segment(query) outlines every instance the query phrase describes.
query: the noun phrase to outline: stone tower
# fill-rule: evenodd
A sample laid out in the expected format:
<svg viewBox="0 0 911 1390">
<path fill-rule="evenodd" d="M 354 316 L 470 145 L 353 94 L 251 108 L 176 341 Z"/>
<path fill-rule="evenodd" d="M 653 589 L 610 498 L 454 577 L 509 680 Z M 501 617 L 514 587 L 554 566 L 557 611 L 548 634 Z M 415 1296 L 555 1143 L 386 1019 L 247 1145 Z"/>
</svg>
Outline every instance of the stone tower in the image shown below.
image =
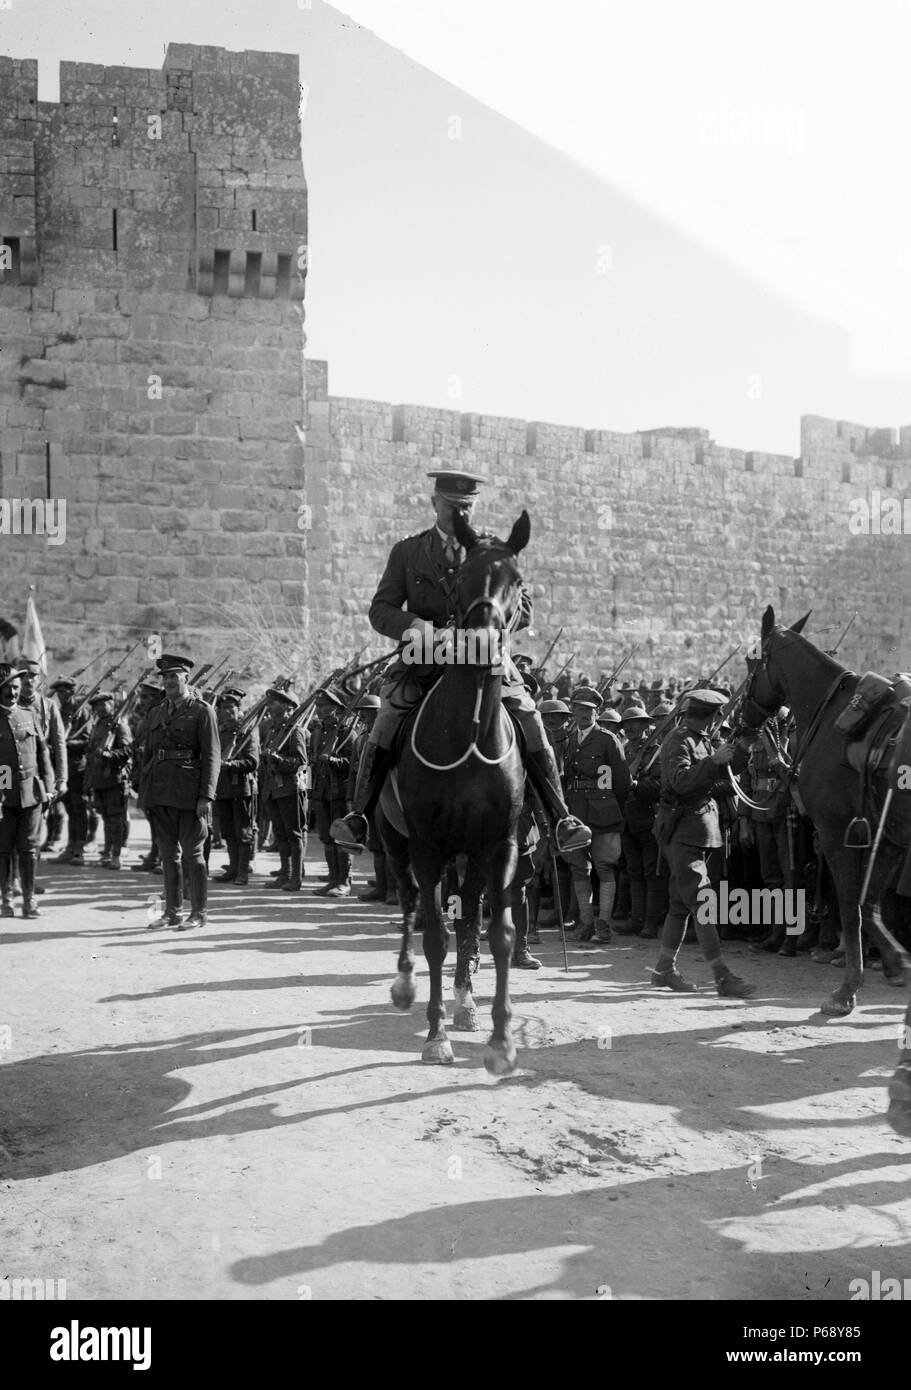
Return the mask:
<svg viewBox="0 0 911 1390">
<path fill-rule="evenodd" d="M 21 624 L 26 586 L 33 583 L 48 646 L 60 660 L 77 649 L 124 646 L 148 629 L 174 634 L 209 651 L 236 619 L 257 612 L 276 629 L 299 636 L 306 623 L 302 447 L 297 427 L 302 419 L 303 301 L 307 254 L 307 192 L 301 161 L 297 56 L 171 44 L 161 71 L 62 62 L 59 104 L 37 101 L 37 62 L 0 57 L 0 496 L 7 502 L 0 544 L 1 615 Z M 26 533 L 40 524 L 47 498 L 66 503 L 65 539 Z"/>
</svg>

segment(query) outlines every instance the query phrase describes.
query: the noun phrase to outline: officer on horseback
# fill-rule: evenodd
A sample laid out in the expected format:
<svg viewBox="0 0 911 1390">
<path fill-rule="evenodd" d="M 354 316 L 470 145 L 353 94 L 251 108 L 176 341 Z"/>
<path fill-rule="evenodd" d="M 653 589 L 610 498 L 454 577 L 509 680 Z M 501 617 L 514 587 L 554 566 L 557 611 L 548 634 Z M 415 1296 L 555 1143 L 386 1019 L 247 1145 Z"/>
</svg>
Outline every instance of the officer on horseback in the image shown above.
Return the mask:
<svg viewBox="0 0 911 1390">
<path fill-rule="evenodd" d="M 471 473 L 439 469 L 427 474 L 436 481 L 432 500 L 437 522 L 428 530 L 395 543 L 368 614 L 376 631 L 397 641 L 417 637 L 428 647 L 433 647 L 433 629 L 441 629 L 454 618 L 458 570 L 464 556 L 455 534 L 454 517 L 459 509 L 470 518 L 483 478 Z M 362 754 L 351 813 L 333 822 L 330 833 L 342 847 L 356 852 L 365 848 L 368 832 L 368 817 L 389 769 L 391 752 L 400 723 L 439 675 L 439 667 L 407 665 L 401 659 L 392 664 L 381 692 L 382 705 Z M 563 797 L 558 769 L 540 716 L 511 659 L 506 656 L 502 702 L 520 722 L 526 742 L 527 773 L 555 827 L 556 843 L 561 852 L 584 848 L 592 841 L 588 827 L 569 813 Z M 527 627 L 531 619 L 531 597 L 523 588 L 519 628 Z"/>
</svg>

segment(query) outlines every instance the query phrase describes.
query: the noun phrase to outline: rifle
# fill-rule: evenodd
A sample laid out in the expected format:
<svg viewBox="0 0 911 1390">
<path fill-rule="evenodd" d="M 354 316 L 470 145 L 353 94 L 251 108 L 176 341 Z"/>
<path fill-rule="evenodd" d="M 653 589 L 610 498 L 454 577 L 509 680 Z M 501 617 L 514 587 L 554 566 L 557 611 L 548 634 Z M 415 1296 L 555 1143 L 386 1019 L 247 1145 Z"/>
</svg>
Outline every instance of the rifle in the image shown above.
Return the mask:
<svg viewBox="0 0 911 1390">
<path fill-rule="evenodd" d="M 706 680 L 705 684 L 710 686 L 727 664 L 742 648 L 742 643 L 738 643 L 735 647 L 711 674 Z"/>
<path fill-rule="evenodd" d="M 143 639 L 139 639 L 118 663 L 107 671 L 101 677 L 82 699 L 80 703 L 69 715 L 65 727 L 65 736 L 70 737 L 82 733 L 87 725 L 87 718 L 80 726 L 78 730 L 74 730 L 73 726 L 78 717 L 80 717 L 94 694 L 98 692 L 106 681 L 112 678 L 134 652 L 142 643 Z"/>
<path fill-rule="evenodd" d="M 543 676 L 548 661 L 553 652 L 555 647 L 562 636 L 565 628 L 562 626 L 558 633 L 554 638 L 540 664 L 532 669 L 532 674 L 536 676 Z"/>
<path fill-rule="evenodd" d="M 219 693 L 232 677 L 236 674 L 233 668 L 228 668 L 211 689 L 211 700 L 208 702 L 214 704 Z"/>
<path fill-rule="evenodd" d="M 571 657 L 567 660 L 557 673 L 553 680 L 550 684 L 555 685 L 562 675 L 576 659 L 578 655 L 578 652 L 574 652 Z"/>
<path fill-rule="evenodd" d="M 833 657 L 837 654 L 838 649 L 850 630 L 858 616 L 858 610 L 855 610 L 854 614 L 841 634 L 835 646 L 828 654 Z"/>
<path fill-rule="evenodd" d="M 336 669 L 324 680 L 319 683 L 291 713 L 275 735 L 280 741 L 275 745 L 272 738 L 267 753 L 278 753 L 287 741 L 294 729 L 315 705 L 317 699 L 327 686 L 336 683 L 342 684 L 350 695 L 350 689 L 345 683 L 361 672 L 370 669 L 387 662 L 392 658 L 388 653 L 372 661 L 349 669 L 350 664 Z M 366 649 L 366 645 L 356 654 L 355 663 Z M 401 642 L 392 656 L 396 655 L 405 644 Z"/>
<path fill-rule="evenodd" d="M 608 677 L 604 678 L 597 688 L 598 693 L 604 695 L 615 682 L 619 675 L 632 659 L 635 654 L 639 649 L 639 644 L 633 646 L 627 656 L 621 660 Z"/>
<path fill-rule="evenodd" d="M 685 695 L 680 695 L 672 712 L 663 718 L 660 724 L 656 725 L 652 732 L 637 749 L 629 765 L 629 771 L 632 780 L 636 780 L 642 771 L 647 770 L 652 764 L 657 756 L 664 737 L 674 725 L 679 714 Z M 646 755 L 653 752 L 654 754 L 644 766 Z"/>
</svg>

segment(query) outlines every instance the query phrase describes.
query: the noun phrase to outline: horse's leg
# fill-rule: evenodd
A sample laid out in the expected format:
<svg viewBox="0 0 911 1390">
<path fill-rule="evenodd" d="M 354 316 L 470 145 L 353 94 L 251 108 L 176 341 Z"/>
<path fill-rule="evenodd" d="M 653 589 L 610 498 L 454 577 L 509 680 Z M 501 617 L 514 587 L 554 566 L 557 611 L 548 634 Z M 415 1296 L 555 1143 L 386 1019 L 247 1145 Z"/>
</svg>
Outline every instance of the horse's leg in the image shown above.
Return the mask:
<svg viewBox="0 0 911 1390">
<path fill-rule="evenodd" d="M 496 990 L 492 1009 L 493 1031 L 485 1049 L 484 1062 L 486 1069 L 494 1076 L 504 1075 L 514 1070 L 516 1063 L 516 1051 L 510 1032 L 511 1009 L 509 997 L 509 972 L 515 941 L 515 931 L 512 918 L 510 888 L 515 873 L 517 858 L 517 847 L 514 839 L 499 843 L 493 851 L 488 868 L 488 891 L 492 912 L 488 938 L 496 969 Z"/>
<path fill-rule="evenodd" d="M 907 956 L 883 920 L 881 906 L 884 896 L 896 879 L 904 859 L 904 850 L 898 847 L 882 845 L 875 865 L 863 910 L 863 931 L 871 942 L 878 948 L 883 964 L 884 977 L 893 986 L 900 987 L 905 984 L 905 968 L 909 964 Z"/>
<path fill-rule="evenodd" d="M 455 1059 L 445 1029 L 446 1013 L 443 997 L 442 972 L 448 944 L 448 931 L 445 918 L 441 909 L 440 876 L 442 866 L 435 851 L 427 845 L 417 846 L 413 840 L 411 846 L 413 868 L 419 883 L 423 921 L 423 952 L 428 965 L 430 984 L 430 996 L 427 1008 L 429 1030 L 422 1052 L 422 1061 L 431 1064 L 451 1064 Z"/>
<path fill-rule="evenodd" d="M 410 866 L 408 840 L 398 832 L 384 819 L 381 823 L 382 829 L 382 838 L 397 886 L 402 912 L 402 939 L 398 961 L 398 973 L 390 991 L 392 1001 L 395 1007 L 404 1011 L 410 1010 L 415 1000 L 413 937 L 416 920 L 418 895 L 417 884 Z"/>
<path fill-rule="evenodd" d="M 453 990 L 456 1003 L 453 1020 L 453 1029 L 476 1032 L 480 1026 L 471 980 L 480 963 L 480 899 L 484 881 L 482 869 L 475 861 L 469 860 L 463 882 L 458 889 L 461 911 L 455 922 L 457 945 L 456 968 Z"/>
<path fill-rule="evenodd" d="M 823 1013 L 833 1016 L 846 1016 L 852 1012 L 856 1002 L 856 993 L 863 982 L 861 931 L 860 891 L 865 861 L 862 852 L 844 848 L 839 834 L 836 838 L 820 836 L 821 847 L 829 863 L 837 894 L 846 961 L 843 981 L 820 1007 Z"/>
</svg>

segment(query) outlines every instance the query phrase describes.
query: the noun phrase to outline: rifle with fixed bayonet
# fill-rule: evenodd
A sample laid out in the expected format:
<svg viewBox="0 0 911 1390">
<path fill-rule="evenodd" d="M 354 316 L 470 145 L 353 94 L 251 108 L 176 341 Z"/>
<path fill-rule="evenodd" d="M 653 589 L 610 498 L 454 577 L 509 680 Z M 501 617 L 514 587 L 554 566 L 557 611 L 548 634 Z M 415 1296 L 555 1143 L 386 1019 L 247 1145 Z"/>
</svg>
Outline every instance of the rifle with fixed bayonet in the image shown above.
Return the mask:
<svg viewBox="0 0 911 1390">
<path fill-rule="evenodd" d="M 543 677 L 547 663 L 564 631 L 564 627 L 562 627 L 554 638 L 549 647 L 544 657 L 537 667 L 532 668 L 532 674 L 536 677 Z"/>
<path fill-rule="evenodd" d="M 89 723 L 86 718 L 77 730 L 73 726 L 89 704 L 92 698 L 101 688 L 104 683 L 112 678 L 141 644 L 144 639 L 139 639 L 117 664 L 105 672 L 96 683 L 81 700 L 79 704 L 69 715 L 65 725 L 65 735 L 68 739 L 80 736 Z"/>
<path fill-rule="evenodd" d="M 627 656 L 623 658 L 609 675 L 601 681 L 597 687 L 597 693 L 604 695 L 612 687 L 616 680 L 632 659 L 635 654 L 639 649 L 639 645 L 634 645 L 631 649 Z"/>
</svg>

